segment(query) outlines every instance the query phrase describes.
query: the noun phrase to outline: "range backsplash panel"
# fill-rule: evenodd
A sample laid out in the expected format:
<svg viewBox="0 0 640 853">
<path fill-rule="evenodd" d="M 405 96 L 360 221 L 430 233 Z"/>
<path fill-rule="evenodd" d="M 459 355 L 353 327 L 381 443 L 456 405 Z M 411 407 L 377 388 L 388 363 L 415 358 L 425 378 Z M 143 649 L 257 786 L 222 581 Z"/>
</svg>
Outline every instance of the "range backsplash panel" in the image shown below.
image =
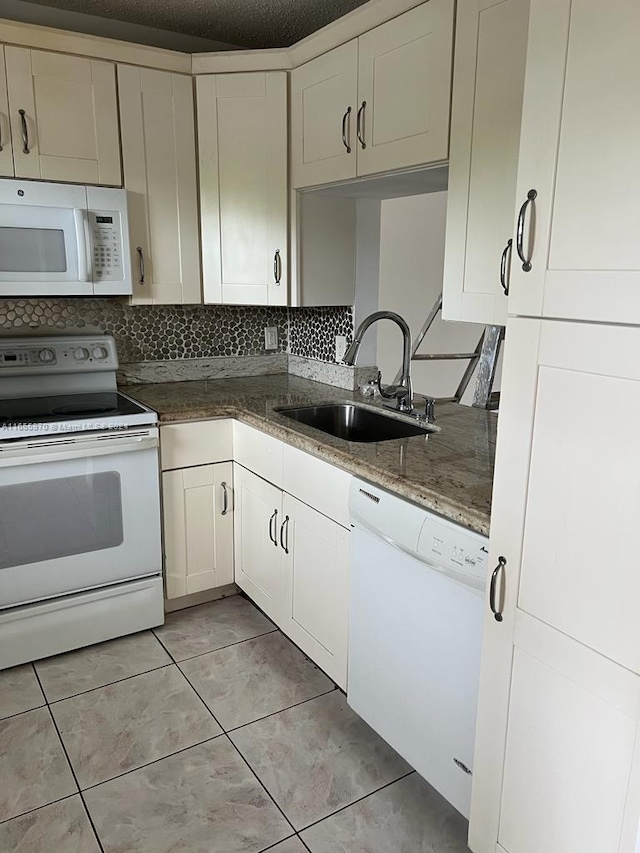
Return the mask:
<svg viewBox="0 0 640 853">
<path fill-rule="evenodd" d="M 133 306 L 121 301 L 106 299 L 61 299 L 0 299 L 0 334 L 15 336 L 32 332 L 46 333 L 79 332 L 97 329 L 114 336 L 117 342 L 120 361 L 124 363 L 224 356 L 248 356 L 264 354 L 264 328 L 269 325 L 278 327 L 279 344 L 278 351 L 333 362 L 335 354 L 335 335 L 353 336 L 353 317 L 351 307 L 306 308 L 285 308 L 262 306 L 143 305 Z"/>
</svg>

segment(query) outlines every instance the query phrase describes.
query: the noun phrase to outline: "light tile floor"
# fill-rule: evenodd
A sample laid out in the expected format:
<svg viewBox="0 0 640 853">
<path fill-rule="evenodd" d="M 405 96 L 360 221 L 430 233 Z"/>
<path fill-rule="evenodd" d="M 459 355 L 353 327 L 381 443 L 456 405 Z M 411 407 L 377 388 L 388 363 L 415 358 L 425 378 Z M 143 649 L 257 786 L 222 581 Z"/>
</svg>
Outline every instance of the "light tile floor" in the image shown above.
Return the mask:
<svg viewBox="0 0 640 853">
<path fill-rule="evenodd" d="M 259 611 L 241 595 L 169 615 L 163 627 L 0 673 L 0 851 L 19 853 L 335 853 L 466 853 L 466 822 L 347 706 L 344 695 Z"/>
</svg>

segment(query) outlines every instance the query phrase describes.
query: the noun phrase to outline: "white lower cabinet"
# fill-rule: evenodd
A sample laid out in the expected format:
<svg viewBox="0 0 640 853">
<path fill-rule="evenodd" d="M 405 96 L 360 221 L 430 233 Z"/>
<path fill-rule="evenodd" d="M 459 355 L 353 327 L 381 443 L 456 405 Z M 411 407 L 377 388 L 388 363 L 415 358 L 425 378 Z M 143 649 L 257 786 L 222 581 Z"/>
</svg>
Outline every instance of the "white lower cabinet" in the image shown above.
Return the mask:
<svg viewBox="0 0 640 853">
<path fill-rule="evenodd" d="M 173 599 L 232 583 L 234 579 L 233 519 L 234 509 L 232 420 L 227 419 L 163 425 L 160 429 L 160 452 L 162 476 L 164 559 L 166 598 Z"/>
<path fill-rule="evenodd" d="M 349 531 L 340 525 L 305 504 L 285 493 L 283 501 L 284 599 L 285 608 L 281 625 L 282 630 L 342 688 L 346 688 L 347 672 L 349 551 Z"/>
<path fill-rule="evenodd" d="M 282 494 L 281 490 L 236 463 L 234 467 L 234 476 L 236 500 L 235 525 L 235 582 L 262 610 L 278 624 L 282 622 L 283 600 L 283 574 L 282 553 L 277 541 L 282 519 Z"/>
<path fill-rule="evenodd" d="M 348 497 L 351 475 L 307 453 L 277 440 L 245 424 L 235 422 L 234 427 L 235 541 L 235 582 L 298 646 L 342 688 L 346 688 L 348 623 L 350 538 Z"/>
<path fill-rule="evenodd" d="M 625 804 L 633 758 L 640 690 L 640 678 L 519 610 L 516 625 L 500 820 L 498 835 L 499 849 L 513 853 L 537 853 L 541 851 L 607 853 L 634 849 L 619 845 L 625 818 Z"/>
<path fill-rule="evenodd" d="M 232 583 L 234 579 L 233 554 L 233 473 L 231 461 L 217 464 L 167 471 L 162 474 L 165 562 L 166 598 L 171 599 Z"/>
</svg>

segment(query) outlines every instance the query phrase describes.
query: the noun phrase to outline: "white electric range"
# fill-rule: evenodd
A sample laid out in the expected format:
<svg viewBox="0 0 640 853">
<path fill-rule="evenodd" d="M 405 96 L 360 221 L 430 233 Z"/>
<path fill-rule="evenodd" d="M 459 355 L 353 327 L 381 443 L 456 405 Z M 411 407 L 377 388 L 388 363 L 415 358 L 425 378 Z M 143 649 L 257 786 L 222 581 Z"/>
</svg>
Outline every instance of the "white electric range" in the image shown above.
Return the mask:
<svg viewBox="0 0 640 853">
<path fill-rule="evenodd" d="M 164 617 L 163 604 L 157 414 L 116 390 L 117 353 L 113 337 L 98 335 L 50 337 L 0 338 L 0 669 L 162 624 Z"/>
</svg>

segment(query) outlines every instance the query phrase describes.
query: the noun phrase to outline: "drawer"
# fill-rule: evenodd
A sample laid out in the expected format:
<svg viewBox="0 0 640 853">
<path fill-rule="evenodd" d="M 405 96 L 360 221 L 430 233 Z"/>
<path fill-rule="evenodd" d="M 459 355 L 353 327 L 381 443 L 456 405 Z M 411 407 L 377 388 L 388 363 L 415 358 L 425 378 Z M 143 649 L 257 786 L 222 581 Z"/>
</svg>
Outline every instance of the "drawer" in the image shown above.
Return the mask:
<svg viewBox="0 0 640 853">
<path fill-rule="evenodd" d="M 202 465 L 233 460 L 233 422 L 229 419 L 221 419 L 189 423 L 160 425 L 160 450 L 162 471 Z"/>
<path fill-rule="evenodd" d="M 282 487 L 283 443 L 277 439 L 243 423 L 235 421 L 233 428 L 234 452 L 234 461 L 278 487 Z"/>
<path fill-rule="evenodd" d="M 284 444 L 283 482 L 282 487 L 286 492 L 330 518 L 346 528 L 350 528 L 350 521 L 348 504 L 351 475 L 329 463 L 291 446 Z"/>
</svg>

